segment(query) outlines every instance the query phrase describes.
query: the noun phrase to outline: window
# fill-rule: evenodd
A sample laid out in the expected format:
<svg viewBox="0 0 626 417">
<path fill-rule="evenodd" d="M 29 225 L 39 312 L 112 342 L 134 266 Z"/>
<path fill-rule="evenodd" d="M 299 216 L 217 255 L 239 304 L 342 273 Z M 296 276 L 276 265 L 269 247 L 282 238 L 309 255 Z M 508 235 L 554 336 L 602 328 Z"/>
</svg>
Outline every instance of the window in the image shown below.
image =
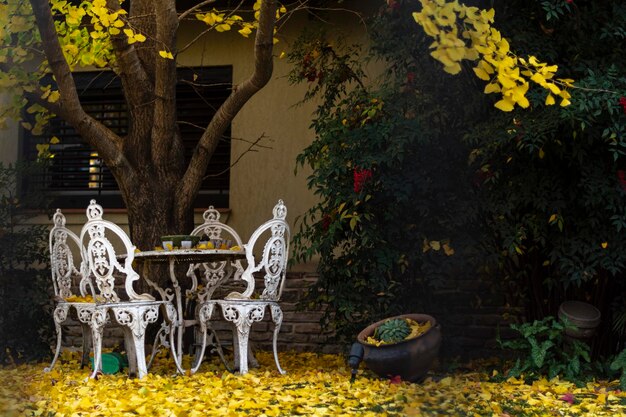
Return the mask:
<svg viewBox="0 0 626 417">
<path fill-rule="evenodd" d="M 22 185 L 23 192 L 34 192 L 45 191 L 54 198 L 53 206 L 65 208 L 86 208 L 90 199 L 97 198 L 100 203 L 109 208 L 124 208 L 121 194 L 111 173 L 90 147 L 82 141 L 73 128 L 59 118 L 54 118 L 50 123 L 45 135 L 34 136 L 24 129 L 23 156 L 25 160 L 35 160 L 37 156 L 36 144 L 47 143 L 53 135 L 61 139 L 58 144 L 50 146 L 50 151 L 55 155 L 49 166 L 42 174 L 24 179 Z M 177 98 L 177 107 L 179 127 L 185 146 L 187 162 L 199 138 L 210 119 L 230 93 L 232 82 L 232 66 L 183 68 L 178 69 Z M 120 80 L 112 71 L 101 72 L 78 72 L 73 74 L 82 104 L 86 112 L 120 135 L 125 135 L 128 127 L 127 109 L 122 93 Z M 196 208 L 211 205 L 219 207 L 229 207 L 230 128 L 228 129 L 211 160 L 202 186 L 195 203 Z"/>
</svg>

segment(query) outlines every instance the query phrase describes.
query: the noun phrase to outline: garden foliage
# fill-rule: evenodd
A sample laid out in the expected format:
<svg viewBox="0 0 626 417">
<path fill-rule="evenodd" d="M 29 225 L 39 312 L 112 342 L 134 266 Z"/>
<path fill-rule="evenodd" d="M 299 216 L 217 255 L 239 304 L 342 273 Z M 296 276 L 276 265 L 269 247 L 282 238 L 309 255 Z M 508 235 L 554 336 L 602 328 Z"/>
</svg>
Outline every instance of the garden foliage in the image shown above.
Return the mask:
<svg viewBox="0 0 626 417">
<path fill-rule="evenodd" d="M 579 340 L 569 339 L 565 336 L 565 329 L 573 325 L 560 322 L 551 315 L 541 320 L 537 320 L 519 325 L 514 324 L 510 327 L 518 333 L 517 338 L 500 342 L 503 348 L 516 350 L 520 353 L 519 357 L 513 367 L 508 371 L 507 376 L 518 377 L 525 377 L 529 379 L 538 379 L 544 375 L 551 379 L 560 375 L 571 381 L 582 381 L 585 374 L 589 375 L 590 367 L 590 347 Z"/>
<path fill-rule="evenodd" d="M 50 274 L 48 264 L 49 257 L 47 239 L 48 235 L 46 226 L 28 224 L 27 220 L 43 207 L 44 201 L 37 195 L 18 197 L 16 184 L 20 175 L 31 174 L 40 167 L 23 165 L 6 167 L 0 164 L 0 360 L 2 364 L 14 360 L 26 360 L 41 357 L 49 352 L 49 342 L 53 323 L 51 313 L 45 309 L 50 303 L 50 296 L 47 291 L 50 287 Z"/>
<path fill-rule="evenodd" d="M 465 138 L 472 149 L 469 160 L 475 170 L 485 236 L 484 242 L 487 255 L 491 255 L 487 271 L 502 284 L 512 303 L 524 303 L 528 319 L 541 319 L 547 315 L 555 315 L 559 304 L 566 299 L 580 299 L 598 306 L 603 316 L 600 345 L 606 350 L 612 326 L 617 338 L 624 336 L 624 324 L 618 320 L 626 308 L 626 283 L 624 276 L 626 257 L 626 180 L 624 176 L 626 165 L 626 78 L 623 46 L 626 39 L 626 6 L 623 2 L 556 1 L 510 1 L 496 6 L 496 21 L 519 54 L 535 54 L 542 59 L 558 65 L 558 74 L 575 80 L 570 106 L 564 107 L 546 106 L 547 91 L 529 91 L 531 106 L 524 110 L 517 109 L 508 114 L 491 113 L 489 118 L 476 124 Z"/>
<path fill-rule="evenodd" d="M 340 48 L 340 43 L 323 38 L 302 38 L 289 56 L 295 65 L 291 80 L 309 84 L 307 98 L 317 97 L 319 103 L 312 126 L 317 138 L 299 157 L 299 162 L 314 169 L 308 184 L 320 198 L 320 203 L 302 218 L 302 230 L 295 238 L 297 259 L 319 256 L 320 282 L 311 290 L 311 299 L 328 304 L 341 333 L 353 336 L 360 325 L 397 312 L 415 311 L 428 303 L 428 288 L 436 287 L 462 268 L 466 272 L 475 264 L 477 277 L 491 278 L 512 306 L 523 306 L 529 321 L 556 314 L 559 304 L 566 299 L 585 300 L 597 306 L 604 316 L 597 349 L 615 352 L 626 332 L 626 282 L 624 276 L 626 249 L 626 82 L 623 47 L 626 36 L 626 5 L 620 2 L 549 0 L 496 2 L 493 25 L 507 42 L 506 59 L 533 57 L 535 71 L 550 66 L 549 78 L 560 79 L 569 87 L 560 106 L 552 106 L 551 87 L 525 89 L 521 107 L 502 109 L 493 105 L 502 98 L 486 94 L 484 81 L 503 83 L 499 73 L 476 74 L 471 64 L 459 59 L 460 71 L 450 76 L 431 55 L 432 48 L 441 49 L 442 39 L 435 45 L 412 16 L 423 11 L 418 1 L 388 0 L 369 24 L 370 49 Z M 365 78 L 364 62 L 383 64 L 385 70 L 380 78 Z"/>
<path fill-rule="evenodd" d="M 307 99 L 315 98 L 320 100 L 311 126 L 317 139 L 298 156 L 298 163 L 314 168 L 308 184 L 321 201 L 300 219 L 301 230 L 294 238 L 297 260 L 306 260 L 319 256 L 320 279 L 310 292 L 310 300 L 329 305 L 327 318 L 335 325 L 339 335 L 351 340 L 361 328 L 386 316 L 411 311 L 427 310 L 428 292 L 445 281 L 465 258 L 452 255 L 461 252 L 470 238 L 458 233 L 472 231 L 465 226 L 472 212 L 464 161 L 466 150 L 457 140 L 463 128 L 456 87 L 460 88 L 463 78 L 450 80 L 428 56 L 426 40 L 422 37 L 410 14 L 384 8 L 371 24 L 372 49 L 365 51 L 325 37 L 309 34 L 299 39 L 289 57 L 295 66 L 290 80 L 309 84 Z M 366 78 L 364 67 L 368 60 L 384 62 L 386 69 L 378 78 Z M 451 89 L 440 89 L 447 82 Z"/>
</svg>

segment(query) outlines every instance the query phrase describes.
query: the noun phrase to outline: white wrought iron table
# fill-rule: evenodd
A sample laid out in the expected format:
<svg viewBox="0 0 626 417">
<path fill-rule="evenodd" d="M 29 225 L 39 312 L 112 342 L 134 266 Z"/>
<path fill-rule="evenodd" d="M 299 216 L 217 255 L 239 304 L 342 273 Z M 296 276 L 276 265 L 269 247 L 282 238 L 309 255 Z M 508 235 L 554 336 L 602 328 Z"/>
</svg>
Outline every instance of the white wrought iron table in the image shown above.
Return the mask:
<svg viewBox="0 0 626 417">
<path fill-rule="evenodd" d="M 149 284 L 160 293 L 163 300 L 171 301 L 175 300 L 178 318 L 176 323 L 177 335 L 174 358 L 178 371 L 183 374 L 185 373 L 182 367 L 183 333 L 186 327 L 195 325 L 195 320 L 185 320 L 183 313 L 183 299 L 179 282 L 176 273 L 176 264 L 208 264 L 214 269 L 220 268 L 221 263 L 224 273 L 216 284 L 218 285 L 234 276 L 236 269 L 232 264 L 239 259 L 245 259 L 246 255 L 244 250 L 216 249 L 176 249 L 172 250 L 158 250 L 136 252 L 134 258 L 154 262 L 169 262 L 169 275 L 173 288 L 163 289 L 147 277 L 144 277 Z M 198 284 L 195 276 L 193 274 L 191 291 L 196 291 Z M 254 286 L 254 282 L 248 282 L 248 287 Z M 251 292 L 250 287 L 246 293 Z"/>
</svg>

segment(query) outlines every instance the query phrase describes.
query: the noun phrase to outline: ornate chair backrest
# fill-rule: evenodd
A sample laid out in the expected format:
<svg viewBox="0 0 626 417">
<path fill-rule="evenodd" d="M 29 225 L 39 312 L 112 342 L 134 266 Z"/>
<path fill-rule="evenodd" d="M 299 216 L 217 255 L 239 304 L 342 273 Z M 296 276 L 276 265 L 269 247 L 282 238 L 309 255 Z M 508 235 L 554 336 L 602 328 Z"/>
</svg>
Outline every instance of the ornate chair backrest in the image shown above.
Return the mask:
<svg viewBox="0 0 626 417">
<path fill-rule="evenodd" d="M 122 300 L 116 290 L 116 276 L 124 280 L 124 287 L 129 301 L 153 301 L 154 297 L 148 294 L 137 294 L 133 288 L 133 283 L 140 279 L 139 274 L 135 272 L 132 266 L 134 258 L 135 247 L 125 232 L 117 225 L 102 218 L 103 208 L 92 199 L 87 209 L 87 216 L 88 220 L 81 231 L 80 240 L 84 245 L 87 240 L 85 255 L 90 274 L 94 277 L 101 297 L 107 302 L 118 302 Z M 111 238 L 116 243 L 121 246 L 124 264 L 120 264 Z"/>
<path fill-rule="evenodd" d="M 282 200 L 279 200 L 273 210 L 273 219 L 266 222 L 255 230 L 246 246 L 246 257 L 248 266 L 242 275 L 244 280 L 252 278 L 252 274 L 262 270 L 264 274 L 264 288 L 260 298 L 261 299 L 272 301 L 278 301 L 281 295 L 286 275 L 289 248 L 290 234 L 290 230 L 286 220 L 287 209 Z M 257 261 L 254 255 L 255 246 L 262 236 L 267 236 L 262 252 Z"/>
<path fill-rule="evenodd" d="M 50 232 L 49 236 L 49 240 L 51 267 L 51 272 L 55 296 L 65 299 L 73 295 L 72 287 L 77 284 L 82 297 L 90 293 L 93 297 L 93 287 L 90 281 L 86 263 L 84 260 L 84 250 L 77 235 L 66 227 L 66 218 L 58 208 L 53 216 L 53 227 Z M 76 262 L 80 260 L 79 268 L 76 267 Z M 75 259 L 75 255 L 79 255 L 79 259 Z M 76 249 L 72 253 L 72 247 Z"/>
<path fill-rule="evenodd" d="M 193 293 L 197 292 L 198 299 L 202 302 L 210 299 L 213 293 L 228 276 L 230 269 L 226 268 L 228 260 L 222 262 L 191 264 L 186 275 L 192 279 L 192 287 L 187 293 Z M 220 212 L 210 205 L 209 207 L 203 214 L 204 223 L 195 228 L 190 234 L 194 236 L 206 236 L 209 241 L 224 240 L 230 240 L 232 243 L 231 247 L 236 245 L 243 249 L 243 244 L 239 235 L 232 227 L 220 222 Z M 244 271 L 240 261 L 237 260 L 233 262 L 234 269 L 233 278 L 238 279 Z M 198 291 L 198 279 L 195 272 L 200 270 L 203 287 Z"/>
<path fill-rule="evenodd" d="M 210 240 L 229 239 L 233 241 L 234 245 L 243 246 L 242 240 L 233 228 L 221 222 L 220 221 L 220 213 L 212 206 L 210 206 L 203 214 L 204 223 L 195 228 L 191 233 L 191 235 L 198 236 L 206 236 Z"/>
</svg>

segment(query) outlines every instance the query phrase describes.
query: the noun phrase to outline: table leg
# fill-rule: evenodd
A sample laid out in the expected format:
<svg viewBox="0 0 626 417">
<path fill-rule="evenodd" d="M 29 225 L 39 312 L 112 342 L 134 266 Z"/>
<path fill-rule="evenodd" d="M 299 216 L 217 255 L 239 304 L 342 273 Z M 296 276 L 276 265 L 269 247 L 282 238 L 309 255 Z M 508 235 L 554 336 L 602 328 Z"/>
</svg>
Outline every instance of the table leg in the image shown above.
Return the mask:
<svg viewBox="0 0 626 417">
<path fill-rule="evenodd" d="M 170 278 L 174 288 L 176 303 L 177 315 L 178 313 L 177 322 L 178 327 L 177 338 L 177 343 L 175 347 L 176 353 L 179 357 L 177 359 L 178 363 L 182 364 L 183 343 L 183 333 L 185 328 L 183 314 L 182 299 L 181 290 L 180 286 L 176 277 L 175 268 L 175 258 L 171 256 L 169 260 Z"/>
</svg>

